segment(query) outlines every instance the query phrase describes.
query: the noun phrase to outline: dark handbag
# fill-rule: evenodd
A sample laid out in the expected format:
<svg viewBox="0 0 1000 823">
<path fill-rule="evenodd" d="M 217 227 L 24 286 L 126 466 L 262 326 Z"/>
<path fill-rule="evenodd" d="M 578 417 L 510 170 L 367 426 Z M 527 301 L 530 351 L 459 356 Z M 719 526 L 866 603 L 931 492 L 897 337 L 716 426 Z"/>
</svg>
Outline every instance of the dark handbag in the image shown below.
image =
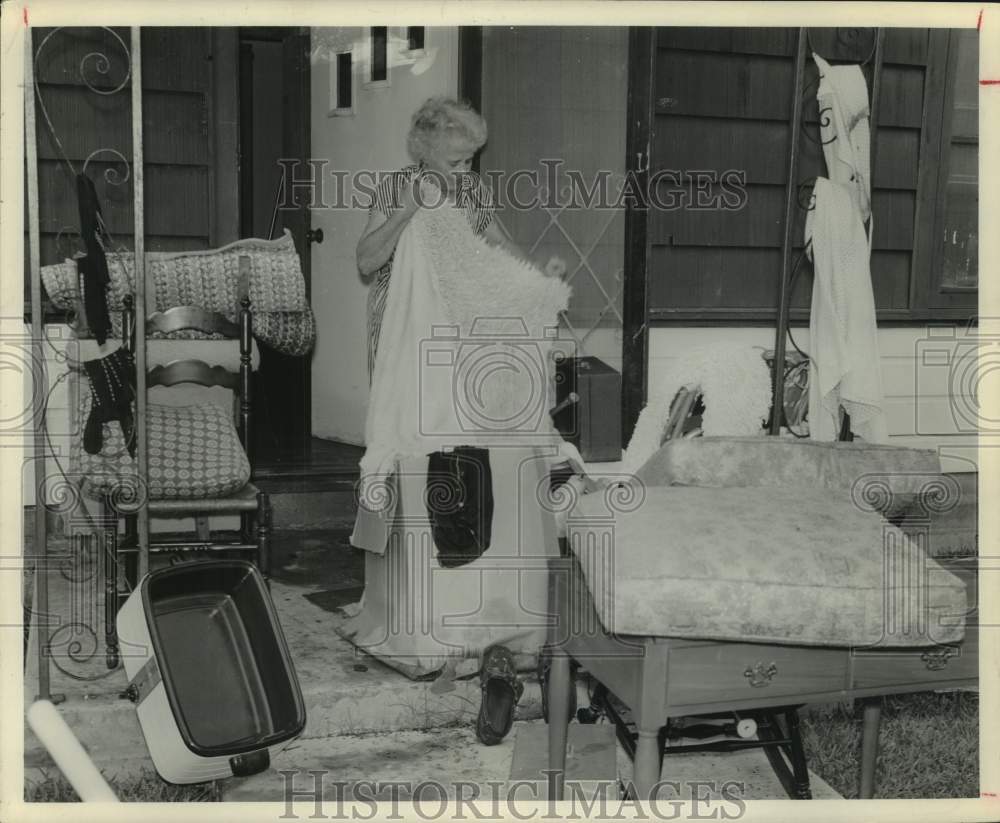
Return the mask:
<svg viewBox="0 0 1000 823">
<path fill-rule="evenodd" d="M 471 447 L 460 447 L 448 452 L 440 451 L 429 455 L 425 500 L 439 563 L 444 568 L 457 568 L 478 559 L 490 546 L 494 503 L 488 450 Z"/>
</svg>

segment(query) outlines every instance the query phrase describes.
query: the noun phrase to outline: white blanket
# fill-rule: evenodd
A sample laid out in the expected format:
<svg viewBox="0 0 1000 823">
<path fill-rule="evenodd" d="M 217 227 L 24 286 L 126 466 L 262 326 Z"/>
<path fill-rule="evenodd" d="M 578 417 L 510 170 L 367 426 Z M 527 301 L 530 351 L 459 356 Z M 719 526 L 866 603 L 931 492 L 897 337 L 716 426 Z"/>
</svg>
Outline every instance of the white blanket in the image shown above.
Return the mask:
<svg viewBox="0 0 1000 823">
<path fill-rule="evenodd" d="M 811 359 L 809 383 L 809 414 L 810 436 L 816 440 L 834 440 L 838 438 L 840 406 L 850 415 L 852 432 L 870 442 L 886 442 L 887 432 L 882 406 L 883 401 L 874 299 L 865 231 L 849 189 L 824 178 L 817 178 L 814 190 L 814 207 L 807 215 L 805 234 L 807 248 L 811 240 L 811 256 L 815 271 L 810 317 Z"/>
<path fill-rule="evenodd" d="M 374 369 L 365 428 L 366 450 L 361 462 L 361 502 L 373 512 L 391 508 L 390 478 L 398 460 L 457 446 L 551 445 L 558 447 L 563 442 L 549 419 L 553 390 L 551 350 L 560 311 L 566 308 L 571 290 L 565 283 L 491 245 L 473 232 L 459 209 L 441 207 L 418 210 L 401 235 L 396 249 Z"/>
</svg>

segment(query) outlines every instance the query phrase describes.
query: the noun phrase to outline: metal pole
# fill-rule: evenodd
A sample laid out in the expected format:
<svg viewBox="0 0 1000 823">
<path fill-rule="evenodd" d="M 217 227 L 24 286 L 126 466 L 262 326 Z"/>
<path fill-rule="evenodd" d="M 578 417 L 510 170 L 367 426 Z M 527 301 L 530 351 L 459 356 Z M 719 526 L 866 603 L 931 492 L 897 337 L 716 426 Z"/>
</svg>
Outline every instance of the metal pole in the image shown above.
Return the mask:
<svg viewBox="0 0 1000 823">
<path fill-rule="evenodd" d="M 784 218 L 784 229 L 782 249 L 782 265 L 778 297 L 778 310 L 772 373 L 772 411 L 769 434 L 778 436 L 784 409 L 784 375 L 786 340 L 789 318 L 789 292 L 792 263 L 792 234 L 797 204 L 797 181 L 799 157 L 799 141 L 802 116 L 804 77 L 807 39 L 805 29 L 800 27 L 795 67 L 792 106 L 792 119 L 790 133 L 790 149 Z"/>
<path fill-rule="evenodd" d="M 874 196 L 874 176 L 876 165 L 878 119 L 880 106 L 882 73 L 884 60 L 884 50 L 885 32 L 884 28 L 877 28 L 876 33 L 875 53 L 872 70 L 872 87 L 870 101 L 870 143 L 869 166 L 869 177 L 870 201 Z"/>
<path fill-rule="evenodd" d="M 48 383 L 46 372 L 40 264 L 38 173 L 34 89 L 33 43 L 32 30 L 27 28 L 25 34 L 24 99 L 28 220 L 28 239 L 31 303 L 32 368 L 38 371 L 30 377 L 35 389 L 33 394 L 35 511 L 34 509 L 34 569 L 36 598 L 33 610 L 35 619 L 38 654 L 38 699 L 51 699 L 48 638 L 45 622 L 49 614 L 48 565 L 48 543 L 45 502 L 46 459 L 44 430 L 46 409 L 45 404 Z"/>
<path fill-rule="evenodd" d="M 138 576 L 140 580 L 148 573 L 149 565 L 148 460 L 147 439 L 146 344 L 146 294 L 144 232 L 144 169 L 143 165 L 141 28 L 133 26 L 131 30 L 131 47 L 132 77 L 131 86 L 133 175 L 134 251 L 136 334 L 135 356 L 137 397 L 136 404 L 137 465 L 140 497 L 138 512 Z"/>
</svg>

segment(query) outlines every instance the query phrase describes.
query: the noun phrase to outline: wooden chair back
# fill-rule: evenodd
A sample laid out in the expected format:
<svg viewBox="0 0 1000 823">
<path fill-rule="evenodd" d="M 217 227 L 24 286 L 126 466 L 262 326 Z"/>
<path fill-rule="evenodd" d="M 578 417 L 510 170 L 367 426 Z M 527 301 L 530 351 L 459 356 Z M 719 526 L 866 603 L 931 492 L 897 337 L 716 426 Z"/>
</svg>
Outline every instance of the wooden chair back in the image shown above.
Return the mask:
<svg viewBox="0 0 1000 823">
<path fill-rule="evenodd" d="M 157 386 L 169 387 L 184 384 L 195 384 L 207 387 L 219 386 L 231 390 L 234 396 L 234 415 L 238 433 L 251 466 L 253 466 L 252 442 L 252 335 L 253 329 L 251 305 L 249 294 L 250 260 L 246 255 L 239 258 L 239 276 L 238 293 L 239 305 L 238 320 L 235 324 L 224 315 L 195 306 L 175 306 L 166 311 L 152 313 L 146 320 L 146 334 L 167 334 L 183 331 L 193 331 L 218 335 L 239 341 L 239 368 L 235 371 L 219 365 L 212 366 L 201 360 L 190 358 L 155 366 L 147 371 L 146 388 Z M 135 315 L 133 298 L 126 295 L 123 322 L 123 343 L 130 351 L 135 352 Z"/>
</svg>

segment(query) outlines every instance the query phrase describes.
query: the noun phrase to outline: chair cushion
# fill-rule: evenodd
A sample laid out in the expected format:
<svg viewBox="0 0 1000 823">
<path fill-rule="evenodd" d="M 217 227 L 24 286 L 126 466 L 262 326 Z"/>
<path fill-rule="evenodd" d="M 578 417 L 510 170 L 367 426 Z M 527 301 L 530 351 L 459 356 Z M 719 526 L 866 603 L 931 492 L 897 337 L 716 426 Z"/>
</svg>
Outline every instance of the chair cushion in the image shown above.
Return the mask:
<svg viewBox="0 0 1000 823">
<path fill-rule="evenodd" d="M 764 488 L 629 487 L 581 495 L 566 522 L 570 546 L 581 566 L 598 615 L 606 630 L 618 634 L 828 646 L 920 646 L 958 641 L 962 636 L 967 593 L 962 581 L 928 557 L 922 548 L 877 514 L 860 510 L 846 494 L 816 488 L 790 492 Z"/>
<path fill-rule="evenodd" d="M 758 437 L 704 437 L 667 441 L 635 474 L 646 486 L 671 485 L 724 487 L 748 486 L 797 489 L 808 487 L 847 492 L 859 507 L 869 511 L 877 511 L 890 518 L 898 518 L 910 513 L 923 515 L 950 510 L 960 502 L 961 489 L 953 478 L 941 474 L 937 451 L 861 442 L 823 442 L 810 440 L 762 436 Z"/>
<path fill-rule="evenodd" d="M 187 406 L 169 406 L 150 403 L 147 407 L 148 454 L 150 499 L 202 499 L 228 496 L 242 489 L 250 479 L 250 466 L 231 416 L 217 404 L 209 403 Z M 109 494 L 124 505 L 137 497 L 136 461 L 127 453 L 120 425 L 115 422 L 103 425 L 104 440 L 101 453 L 93 456 L 85 452 L 80 441 L 73 443 L 74 469 L 86 477 L 84 492 L 91 498 Z M 86 420 L 90 406 L 89 389 L 84 385 L 81 394 L 81 422 Z"/>
</svg>

